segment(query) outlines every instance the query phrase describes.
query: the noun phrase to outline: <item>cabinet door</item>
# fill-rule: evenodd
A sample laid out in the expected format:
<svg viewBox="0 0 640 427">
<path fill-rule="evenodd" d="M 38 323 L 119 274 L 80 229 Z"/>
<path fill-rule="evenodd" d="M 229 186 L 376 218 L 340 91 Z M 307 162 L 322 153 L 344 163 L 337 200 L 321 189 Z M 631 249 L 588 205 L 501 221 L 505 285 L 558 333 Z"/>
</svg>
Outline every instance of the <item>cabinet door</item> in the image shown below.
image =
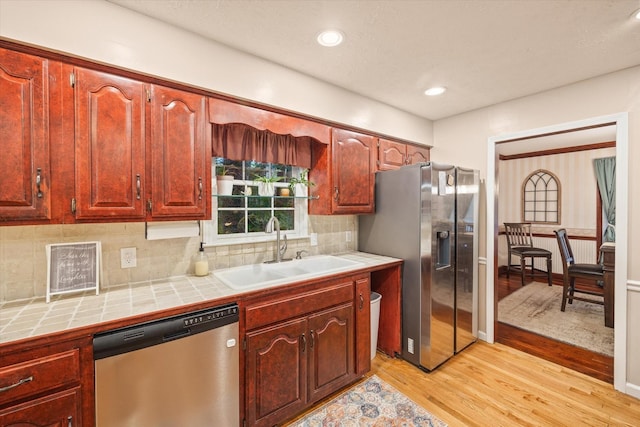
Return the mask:
<svg viewBox="0 0 640 427">
<path fill-rule="evenodd" d="M 370 318 L 371 312 L 370 297 L 371 293 L 369 276 L 357 279 L 355 283 L 356 307 L 355 319 L 356 341 L 355 347 L 356 351 L 356 374 L 363 375 L 369 371 L 371 367 L 371 359 L 370 355 L 371 351 L 371 325 Z"/>
<path fill-rule="evenodd" d="M 418 163 L 427 162 L 430 160 L 430 152 L 429 148 L 424 148 L 416 146 L 410 145 L 406 145 L 407 153 L 407 164 L 414 164 Z"/>
<path fill-rule="evenodd" d="M 50 175 L 49 160 L 48 131 L 47 60 L 37 57 L 0 48 L 0 148 L 2 152 L 0 158 L 0 221 L 15 220 L 49 220 L 51 211 L 49 188 L 49 179 Z"/>
<path fill-rule="evenodd" d="M 378 150 L 378 170 L 382 171 L 396 169 L 405 165 L 407 160 L 406 155 L 406 144 L 401 143 L 384 139 L 379 139 Z"/>
<path fill-rule="evenodd" d="M 332 133 L 333 195 L 333 213 L 343 213 L 347 214 L 374 213 L 374 181 L 377 138 L 349 131 L 334 129 Z"/>
<path fill-rule="evenodd" d="M 210 173 L 211 149 L 206 150 L 208 138 L 206 130 L 205 97 L 199 95 L 159 86 L 153 86 L 151 98 L 151 141 L 150 146 L 152 199 L 151 217 L 157 218 L 177 217 L 181 218 L 204 219 L 210 216 L 210 202 L 207 189 L 210 188 Z"/>
<path fill-rule="evenodd" d="M 309 402 L 317 401 L 351 382 L 355 378 L 354 359 L 354 323 L 353 302 L 315 314 L 309 317 L 308 322 L 310 340 L 309 345 Z"/>
<path fill-rule="evenodd" d="M 305 407 L 307 400 L 307 366 L 308 336 L 306 332 L 306 319 L 299 319 L 278 324 L 274 326 L 247 333 L 246 338 L 246 424 L 252 426 L 271 426 L 300 412 Z"/>
<path fill-rule="evenodd" d="M 144 146 L 144 86 L 139 82 L 87 69 L 75 68 L 75 79 L 76 197 L 76 219 L 110 218 L 115 219 L 145 219 L 144 193 L 144 173 L 145 169 Z"/>
<path fill-rule="evenodd" d="M 28 426 L 51 427 L 73 427 L 82 425 L 80 417 L 81 400 L 79 387 L 69 390 L 57 393 L 12 407 L 0 411 L 0 425 L 7 427 L 21 427 Z"/>
</svg>

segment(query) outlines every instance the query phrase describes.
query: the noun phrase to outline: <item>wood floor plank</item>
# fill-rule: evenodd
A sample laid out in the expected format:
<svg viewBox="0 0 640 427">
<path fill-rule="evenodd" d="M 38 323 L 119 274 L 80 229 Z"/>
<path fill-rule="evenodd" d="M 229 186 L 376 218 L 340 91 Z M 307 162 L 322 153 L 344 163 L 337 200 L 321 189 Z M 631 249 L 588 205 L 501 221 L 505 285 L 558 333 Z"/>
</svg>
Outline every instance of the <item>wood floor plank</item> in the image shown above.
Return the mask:
<svg viewBox="0 0 640 427">
<path fill-rule="evenodd" d="M 372 372 L 408 396 L 421 406 L 451 426 L 549 426 L 564 425 L 573 427 L 584 426 L 640 426 L 640 400 L 615 391 L 608 383 L 503 345 L 477 342 L 432 372 L 425 372 L 403 360 L 390 358 L 380 353 L 374 360 Z"/>
<path fill-rule="evenodd" d="M 593 352 L 586 349 L 555 340 L 500 322 L 495 322 L 495 341 L 578 371 L 613 384 L 613 357 Z M 508 280 L 504 275 L 500 275 L 496 283 L 496 294 L 499 300 L 516 291 L 521 289 L 520 279 L 513 275 Z M 560 286 L 561 282 L 557 282 L 558 278 L 554 277 L 554 286 Z"/>
</svg>

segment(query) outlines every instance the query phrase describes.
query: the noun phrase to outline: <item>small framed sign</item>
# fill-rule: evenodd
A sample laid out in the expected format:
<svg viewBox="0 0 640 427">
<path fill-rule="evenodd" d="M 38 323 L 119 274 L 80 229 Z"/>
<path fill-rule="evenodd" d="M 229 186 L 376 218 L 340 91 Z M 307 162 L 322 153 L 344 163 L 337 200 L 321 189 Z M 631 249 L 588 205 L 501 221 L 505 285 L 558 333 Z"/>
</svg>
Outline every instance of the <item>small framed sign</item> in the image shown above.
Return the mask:
<svg viewBox="0 0 640 427">
<path fill-rule="evenodd" d="M 51 295 L 71 293 L 95 289 L 96 296 L 99 292 L 99 287 L 101 256 L 101 242 L 81 242 L 76 243 L 50 244 L 46 246 L 47 260 L 47 286 L 46 303 L 50 301 Z"/>
</svg>

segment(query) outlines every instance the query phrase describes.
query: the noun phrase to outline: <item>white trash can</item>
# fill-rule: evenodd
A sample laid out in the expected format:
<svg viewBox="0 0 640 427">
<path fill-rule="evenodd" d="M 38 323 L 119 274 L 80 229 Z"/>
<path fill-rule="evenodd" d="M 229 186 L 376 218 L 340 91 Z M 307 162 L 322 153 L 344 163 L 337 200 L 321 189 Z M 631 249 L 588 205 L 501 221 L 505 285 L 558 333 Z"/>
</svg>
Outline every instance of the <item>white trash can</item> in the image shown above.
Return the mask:
<svg viewBox="0 0 640 427">
<path fill-rule="evenodd" d="M 380 303 L 382 296 L 378 293 L 372 292 L 370 297 L 371 303 L 370 317 L 371 335 L 371 357 L 372 361 L 375 358 L 377 345 L 379 322 L 380 310 Z"/>
</svg>

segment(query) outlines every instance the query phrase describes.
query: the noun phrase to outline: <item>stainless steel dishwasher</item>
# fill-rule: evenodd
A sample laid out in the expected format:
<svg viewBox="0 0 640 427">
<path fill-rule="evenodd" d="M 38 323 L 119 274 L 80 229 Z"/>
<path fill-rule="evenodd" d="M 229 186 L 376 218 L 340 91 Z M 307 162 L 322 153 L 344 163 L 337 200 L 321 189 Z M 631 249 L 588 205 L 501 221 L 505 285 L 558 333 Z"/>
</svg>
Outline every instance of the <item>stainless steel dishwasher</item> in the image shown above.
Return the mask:
<svg viewBox="0 0 640 427">
<path fill-rule="evenodd" d="M 237 303 L 97 334 L 93 341 L 95 366 L 96 421 L 97 427 L 186 427 L 239 426 L 239 385 L 238 308 Z"/>
</svg>

